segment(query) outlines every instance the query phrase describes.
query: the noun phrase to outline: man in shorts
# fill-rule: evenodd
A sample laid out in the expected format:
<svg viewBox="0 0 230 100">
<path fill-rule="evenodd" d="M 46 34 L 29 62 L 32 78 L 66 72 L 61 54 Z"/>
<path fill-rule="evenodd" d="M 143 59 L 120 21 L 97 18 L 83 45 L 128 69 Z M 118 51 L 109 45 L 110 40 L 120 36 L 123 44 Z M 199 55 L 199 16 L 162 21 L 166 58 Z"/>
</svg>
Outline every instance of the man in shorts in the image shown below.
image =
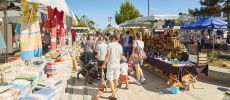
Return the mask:
<svg viewBox="0 0 230 100">
<path fill-rule="evenodd" d="M 104 67 L 107 63 L 107 72 L 106 74 L 108 82 L 109 80 L 111 90 L 112 92 L 112 96 L 109 97 L 110 100 L 116 100 L 115 93 L 117 87 L 118 81 L 120 74 L 120 60 L 122 56 L 123 50 L 122 51 L 122 46 L 118 43 L 119 39 L 119 34 L 116 33 L 112 36 L 114 36 L 113 42 L 112 42 L 108 44 L 108 48 L 106 58 L 103 65 Z"/>
<path fill-rule="evenodd" d="M 123 38 L 125 43 L 124 42 L 123 51 L 124 53 L 127 58 L 129 58 L 131 50 L 130 40 L 131 36 L 130 37 L 129 31 L 127 31 Z"/>
</svg>

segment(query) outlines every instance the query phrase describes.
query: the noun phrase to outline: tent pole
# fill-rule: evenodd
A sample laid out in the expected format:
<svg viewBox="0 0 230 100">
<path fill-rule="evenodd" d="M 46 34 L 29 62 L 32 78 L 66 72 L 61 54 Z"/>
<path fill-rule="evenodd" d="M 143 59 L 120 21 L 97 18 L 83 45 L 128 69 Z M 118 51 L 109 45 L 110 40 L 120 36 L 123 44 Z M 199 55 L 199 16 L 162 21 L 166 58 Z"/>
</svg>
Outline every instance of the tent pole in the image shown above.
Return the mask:
<svg viewBox="0 0 230 100">
<path fill-rule="evenodd" d="M 213 52 L 215 48 L 215 32 L 213 30 Z"/>
<path fill-rule="evenodd" d="M 150 16 L 150 0 L 148 0 L 148 16 Z"/>
<path fill-rule="evenodd" d="M 6 9 L 4 9 L 4 22 L 3 20 L 4 24 L 4 33 L 6 46 L 5 53 L 5 59 L 4 57 L 5 63 L 7 61 L 8 51 L 8 40 L 7 36 L 8 38 L 7 31 L 7 19 L 6 15 L 7 15 Z"/>
</svg>

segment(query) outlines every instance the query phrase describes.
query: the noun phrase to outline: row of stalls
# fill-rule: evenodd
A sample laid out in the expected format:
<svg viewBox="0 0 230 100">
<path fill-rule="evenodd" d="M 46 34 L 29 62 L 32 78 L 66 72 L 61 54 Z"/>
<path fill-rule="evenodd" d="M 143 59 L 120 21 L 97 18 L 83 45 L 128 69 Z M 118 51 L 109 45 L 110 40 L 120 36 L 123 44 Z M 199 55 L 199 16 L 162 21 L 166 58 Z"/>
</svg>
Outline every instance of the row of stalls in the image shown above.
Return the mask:
<svg viewBox="0 0 230 100">
<path fill-rule="evenodd" d="M 145 51 L 148 57 L 146 62 L 153 66 L 149 66 L 143 67 L 150 71 L 155 72 L 157 67 L 163 75 L 162 79 L 166 79 L 169 85 L 170 83 L 171 89 L 175 89 L 180 90 L 179 89 L 187 90 L 191 89 L 191 85 L 195 84 L 196 78 L 199 74 L 203 74 L 208 75 L 209 66 L 208 59 L 208 51 L 221 50 L 229 50 L 229 37 L 227 37 L 227 29 L 228 23 L 219 19 L 213 17 L 199 18 L 195 18 L 191 16 L 187 15 L 163 15 L 159 16 L 152 16 L 142 17 L 126 21 L 118 26 L 123 29 L 140 28 L 136 31 L 141 31 L 143 34 L 143 40 L 145 44 Z"/>
<path fill-rule="evenodd" d="M 227 37 L 228 30 L 227 32 L 226 27 L 224 28 L 215 28 L 213 29 L 207 26 L 205 30 L 204 27 L 194 28 L 188 28 L 187 29 L 185 24 L 189 24 L 191 22 L 195 22 L 196 18 L 189 15 L 181 14 L 183 15 L 160 15 L 143 17 L 132 19 L 120 24 L 118 29 L 122 30 L 135 29 L 139 31 L 140 29 L 146 36 L 146 34 L 153 35 L 160 35 L 169 34 L 173 35 L 174 34 L 178 34 L 179 39 L 185 44 L 189 52 L 194 55 L 196 54 L 198 47 L 198 45 L 203 45 L 199 48 L 209 49 L 226 50 L 228 50 L 229 49 L 228 44 L 230 44 L 226 41 L 230 40 Z M 215 18 L 217 22 L 218 21 L 220 20 Z M 190 47 L 186 45 L 191 45 Z M 181 26 L 181 25 L 185 25 L 185 26 Z M 212 18 L 214 17 L 209 17 Z"/>
<path fill-rule="evenodd" d="M 71 34 L 70 30 L 73 25 L 77 23 L 75 16 L 72 12 L 70 12 L 65 0 L 0 0 L 0 27 L 0 50 L 1 58 L 0 67 L 0 100 L 66 100 L 64 94 L 67 87 L 67 80 L 69 80 L 71 76 L 71 71 L 77 71 L 77 57 L 78 59 L 82 50 L 79 44 L 72 45 Z"/>
</svg>

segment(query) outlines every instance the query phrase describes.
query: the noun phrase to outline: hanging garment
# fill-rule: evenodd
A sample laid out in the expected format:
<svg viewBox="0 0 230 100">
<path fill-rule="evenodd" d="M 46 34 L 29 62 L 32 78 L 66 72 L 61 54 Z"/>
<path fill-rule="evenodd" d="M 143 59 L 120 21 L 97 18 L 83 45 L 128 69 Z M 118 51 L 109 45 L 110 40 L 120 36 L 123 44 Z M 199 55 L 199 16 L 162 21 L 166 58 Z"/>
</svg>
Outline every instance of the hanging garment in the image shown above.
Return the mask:
<svg viewBox="0 0 230 100">
<path fill-rule="evenodd" d="M 53 28 L 51 28 L 51 50 L 52 50 L 56 49 L 57 45 L 56 43 L 57 33 L 57 28 L 55 27 Z"/>
<path fill-rule="evenodd" d="M 59 35 L 60 39 L 60 43 L 62 47 L 63 46 L 65 45 L 65 29 L 64 28 L 60 28 L 59 32 L 60 36 Z"/>
<path fill-rule="evenodd" d="M 2 34 L 0 30 L 0 49 L 5 49 L 6 47 L 6 45 Z"/>
<path fill-rule="evenodd" d="M 72 42 L 75 42 L 77 37 L 77 33 L 76 30 L 72 30 L 71 32 L 72 38 Z"/>
<path fill-rule="evenodd" d="M 22 60 L 31 60 L 35 58 L 36 57 L 40 57 L 42 54 L 42 43 L 41 39 L 40 28 L 38 18 L 36 14 L 37 14 L 37 10 L 39 6 L 40 5 L 36 3 L 32 4 L 32 7 L 30 7 L 28 2 L 26 0 L 22 0 L 21 6 L 22 14 L 21 20 L 20 24 L 22 25 L 17 25 L 15 32 L 18 33 L 20 38 L 19 37 L 21 49 L 21 54 Z"/>
<path fill-rule="evenodd" d="M 15 32 L 16 34 L 20 34 L 20 29 L 21 31 L 20 27 L 21 29 L 21 24 L 17 23 L 16 22 Z"/>
<path fill-rule="evenodd" d="M 21 56 L 23 60 L 31 60 L 35 58 L 36 57 L 40 57 L 42 54 L 42 46 L 40 30 L 39 23 L 38 21 L 30 24 L 26 23 L 25 22 L 21 24 L 20 42 L 21 48 Z"/>
<path fill-rule="evenodd" d="M 57 24 L 55 16 L 57 11 L 56 7 L 55 9 L 52 9 L 49 5 L 47 9 L 48 11 L 48 20 L 45 22 L 44 27 L 47 28 L 52 28 L 56 27 L 56 22 Z"/>
<path fill-rule="evenodd" d="M 42 23 L 46 23 L 45 22 L 47 19 L 47 15 L 46 14 L 41 12 L 41 17 Z"/>
<path fill-rule="evenodd" d="M 63 20 L 64 16 L 64 12 L 62 11 L 56 11 L 56 14 L 57 22 L 60 26 L 60 28 L 64 28 Z"/>
</svg>

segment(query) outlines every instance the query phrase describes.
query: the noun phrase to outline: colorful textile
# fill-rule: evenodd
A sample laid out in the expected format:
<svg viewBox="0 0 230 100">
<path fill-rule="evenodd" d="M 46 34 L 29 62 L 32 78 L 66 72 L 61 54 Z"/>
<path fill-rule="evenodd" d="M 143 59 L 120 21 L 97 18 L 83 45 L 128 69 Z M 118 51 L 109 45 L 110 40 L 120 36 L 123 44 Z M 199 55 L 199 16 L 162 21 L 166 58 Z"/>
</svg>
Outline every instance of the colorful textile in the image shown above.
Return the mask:
<svg viewBox="0 0 230 100">
<path fill-rule="evenodd" d="M 77 37 L 77 33 L 76 30 L 72 30 L 71 32 L 72 38 L 72 42 L 75 42 Z"/>
<path fill-rule="evenodd" d="M 64 28 L 63 20 L 64 16 L 64 12 L 62 11 L 56 11 L 56 14 L 57 22 L 60 26 L 60 28 Z"/>
<path fill-rule="evenodd" d="M 35 58 L 36 57 L 40 57 L 42 54 L 42 43 L 41 39 L 40 28 L 38 18 L 36 14 L 39 6 L 40 5 L 35 3 L 31 5 L 33 6 L 31 7 L 30 7 L 28 2 L 26 1 L 22 1 L 21 5 L 22 15 L 20 22 L 21 26 L 17 25 L 15 32 L 19 34 L 20 38 L 21 54 L 22 60 L 31 60 Z M 20 31 L 19 29 L 20 26 Z"/>
<path fill-rule="evenodd" d="M 55 15 L 57 11 L 56 7 L 55 9 L 53 9 L 49 6 L 47 7 L 48 13 L 48 20 L 45 22 L 44 27 L 47 28 L 52 28 L 56 27 L 56 20 Z"/>
<path fill-rule="evenodd" d="M 23 60 L 31 60 L 35 58 L 36 57 L 40 57 L 42 54 L 42 46 L 40 30 L 39 23 L 38 21 L 35 22 L 30 24 L 30 25 L 27 23 L 22 23 L 21 26 L 20 38 L 21 52 L 21 56 Z"/>
<path fill-rule="evenodd" d="M 49 88 L 43 88 L 38 91 L 36 92 L 35 93 L 36 96 L 44 98 L 46 100 L 54 100 L 54 97 L 56 93 L 55 94 L 55 89 Z"/>
<path fill-rule="evenodd" d="M 59 35 L 60 39 L 60 43 L 62 47 L 63 46 L 65 45 L 65 29 L 64 28 L 60 28 L 59 32 L 60 36 Z"/>
<path fill-rule="evenodd" d="M 0 30 L 0 49 L 5 49 L 6 47 L 6 45 L 2 34 Z"/>
<path fill-rule="evenodd" d="M 52 50 L 56 49 L 57 45 L 56 41 L 58 40 L 56 40 L 57 34 L 57 28 L 55 27 L 53 28 L 51 28 L 51 50 Z"/>
<path fill-rule="evenodd" d="M 41 18 L 43 24 L 47 19 L 47 15 L 46 14 L 41 12 Z"/>
<path fill-rule="evenodd" d="M 20 34 L 21 26 L 21 24 L 17 23 L 16 22 L 15 32 L 16 34 Z"/>
</svg>

